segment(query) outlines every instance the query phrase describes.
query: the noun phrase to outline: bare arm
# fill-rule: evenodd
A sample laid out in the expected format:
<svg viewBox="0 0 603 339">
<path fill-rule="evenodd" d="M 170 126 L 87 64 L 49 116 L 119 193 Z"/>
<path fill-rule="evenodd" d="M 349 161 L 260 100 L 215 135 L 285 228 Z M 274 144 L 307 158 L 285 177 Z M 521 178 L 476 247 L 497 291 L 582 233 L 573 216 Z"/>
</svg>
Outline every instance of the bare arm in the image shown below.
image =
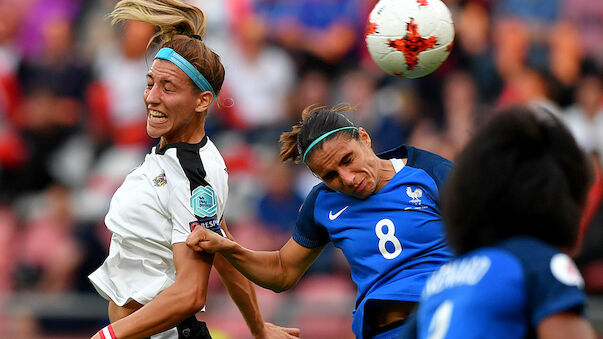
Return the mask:
<svg viewBox="0 0 603 339">
<path fill-rule="evenodd" d="M 230 264 L 225 258 L 218 254 L 215 258 L 214 265 L 230 295 L 242 314 L 253 336 L 257 338 L 264 338 L 281 336 L 284 337 L 299 337 L 299 329 L 287 328 L 282 328 L 269 323 L 264 323 L 258 305 L 254 285 Z M 225 221 L 222 221 L 221 226 L 230 240 L 234 240 L 228 230 Z"/>
<path fill-rule="evenodd" d="M 595 339 L 595 333 L 588 321 L 576 314 L 570 313 L 559 313 L 548 317 L 541 321 L 538 326 L 538 338 L 543 339 Z"/>
<path fill-rule="evenodd" d="M 196 253 L 183 243 L 175 243 L 173 247 L 174 262 L 177 273 L 176 282 L 162 292 L 150 302 L 135 312 L 122 319 L 111 324 L 117 338 L 121 339 L 146 337 L 167 330 L 176 326 L 185 319 L 199 311 L 205 304 L 209 274 L 213 259 L 213 255 L 206 253 Z M 93 338 L 98 338 L 97 333 Z"/>
<path fill-rule="evenodd" d="M 291 238 L 279 251 L 256 251 L 250 250 L 229 239 L 220 236 L 206 229 L 197 227 L 186 240 L 187 245 L 196 251 L 203 251 L 211 253 L 219 252 L 225 258 L 240 272 L 250 280 L 263 287 L 279 292 L 289 289 L 295 285 L 304 273 L 320 254 L 325 246 L 309 249 L 298 244 Z"/>
</svg>

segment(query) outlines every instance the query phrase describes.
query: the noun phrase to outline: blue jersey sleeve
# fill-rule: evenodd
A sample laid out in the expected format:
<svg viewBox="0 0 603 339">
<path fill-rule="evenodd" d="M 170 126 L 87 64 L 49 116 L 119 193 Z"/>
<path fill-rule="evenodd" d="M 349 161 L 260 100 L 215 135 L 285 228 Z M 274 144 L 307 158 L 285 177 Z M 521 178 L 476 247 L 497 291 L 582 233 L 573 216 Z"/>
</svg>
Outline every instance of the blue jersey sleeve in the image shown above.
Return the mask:
<svg viewBox="0 0 603 339">
<path fill-rule="evenodd" d="M 545 318 L 551 315 L 562 312 L 575 312 L 579 314 L 584 314 L 585 298 L 582 290 L 583 280 L 572 260 L 565 254 L 561 253 L 555 248 L 536 239 L 524 237 L 511 239 L 501 243 L 500 247 L 514 254 L 519 260 L 524 268 L 526 293 L 528 297 L 528 305 L 532 326 L 536 327 Z"/>
<path fill-rule="evenodd" d="M 394 149 L 378 154 L 379 157 L 383 159 L 402 158 L 407 158 L 407 166 L 422 169 L 431 177 L 432 177 L 438 188 L 441 189 L 451 170 L 453 165 L 451 161 L 433 153 L 413 147 L 405 145 L 402 145 Z"/>
<path fill-rule="evenodd" d="M 300 245 L 307 248 L 315 248 L 327 244 L 330 240 L 330 239 L 327 229 L 323 226 L 316 223 L 314 216 L 314 210 L 317 197 L 321 190 L 328 188 L 322 183 L 315 186 L 306 198 L 299 212 L 292 238 Z"/>
</svg>

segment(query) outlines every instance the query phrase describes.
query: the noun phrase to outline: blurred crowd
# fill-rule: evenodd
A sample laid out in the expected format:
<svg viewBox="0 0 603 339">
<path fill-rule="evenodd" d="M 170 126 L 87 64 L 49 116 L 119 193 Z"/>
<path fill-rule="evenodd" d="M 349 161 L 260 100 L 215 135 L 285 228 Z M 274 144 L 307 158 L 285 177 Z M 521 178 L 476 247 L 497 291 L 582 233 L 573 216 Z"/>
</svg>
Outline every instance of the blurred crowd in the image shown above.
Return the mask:
<svg viewBox="0 0 603 339">
<path fill-rule="evenodd" d="M 456 38 L 450 57 L 436 72 L 422 79 L 401 79 L 383 73 L 369 57 L 364 41 L 366 21 L 376 0 L 188 0 L 206 12 L 208 20 L 205 42 L 220 55 L 227 72 L 223 90 L 211 110 L 205 130 L 223 154 L 229 171 L 230 193 L 226 215 L 230 230 L 241 243 L 255 249 L 277 249 L 290 237 L 300 203 L 317 180 L 304 167 L 278 163 L 278 137 L 300 118 L 301 109 L 309 105 L 331 105 L 344 102 L 357 107 L 351 119 L 367 129 L 378 152 L 405 143 L 426 149 L 453 160 L 476 126 L 495 109 L 518 103 L 537 105 L 557 113 L 567 123 L 580 145 L 591 155 L 596 178 L 581 225 L 582 247 L 574 253 L 590 294 L 603 294 L 603 179 L 600 172 L 603 155 L 603 1 L 586 0 L 445 0 L 455 20 Z M 136 21 L 112 27 L 107 17 L 117 0 L 0 0 L 0 293 L 3 301 L 18 293 L 95 293 L 86 276 L 105 259 L 110 236 L 103 222 L 112 195 L 128 173 L 142 162 L 144 155 L 158 142 L 146 136 L 143 94 L 146 84 L 145 76 L 154 54 L 147 44 L 155 28 Z M 334 248 L 328 248 L 300 285 L 299 291 L 332 289 L 354 295 L 347 265 Z M 5 308 L 0 314 L 0 336 L 14 323 L 1 316 L 11 313 Z M 223 290 L 216 274 L 212 274 L 210 296 Z"/>
</svg>

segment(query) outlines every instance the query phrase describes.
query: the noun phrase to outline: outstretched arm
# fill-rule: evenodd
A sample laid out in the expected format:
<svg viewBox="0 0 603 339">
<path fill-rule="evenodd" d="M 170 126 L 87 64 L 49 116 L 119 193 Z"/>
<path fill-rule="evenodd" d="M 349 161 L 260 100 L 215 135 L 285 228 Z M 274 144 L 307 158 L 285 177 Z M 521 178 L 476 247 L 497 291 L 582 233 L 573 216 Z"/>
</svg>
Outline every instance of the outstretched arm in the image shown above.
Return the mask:
<svg viewBox="0 0 603 339">
<path fill-rule="evenodd" d="M 203 251 L 211 253 L 219 253 L 225 258 L 240 272 L 250 280 L 263 287 L 279 292 L 289 289 L 295 285 L 304 273 L 320 254 L 325 247 L 307 248 L 300 245 L 291 238 L 279 251 L 255 251 L 248 249 L 229 239 L 222 237 L 211 231 L 198 226 L 189 236 L 186 242 L 188 246 L 196 251 Z"/>
<path fill-rule="evenodd" d="M 215 258 L 214 265 L 230 295 L 242 314 L 252 334 L 256 338 L 298 338 L 301 332 L 296 328 L 283 328 L 270 323 L 264 323 L 258 305 L 254 285 L 230 264 L 225 258 L 218 254 Z M 226 227 L 226 223 L 222 221 L 221 226 L 230 240 L 234 240 Z"/>
<path fill-rule="evenodd" d="M 175 243 L 173 247 L 174 262 L 177 273 L 176 281 L 147 304 L 135 312 L 111 324 L 116 337 L 121 339 L 146 337 L 167 330 L 176 326 L 184 320 L 199 311 L 205 304 L 209 274 L 213 259 L 213 255 L 206 253 L 198 253 L 193 251 L 183 243 Z M 100 339 L 98 332 L 92 339 Z"/>
</svg>

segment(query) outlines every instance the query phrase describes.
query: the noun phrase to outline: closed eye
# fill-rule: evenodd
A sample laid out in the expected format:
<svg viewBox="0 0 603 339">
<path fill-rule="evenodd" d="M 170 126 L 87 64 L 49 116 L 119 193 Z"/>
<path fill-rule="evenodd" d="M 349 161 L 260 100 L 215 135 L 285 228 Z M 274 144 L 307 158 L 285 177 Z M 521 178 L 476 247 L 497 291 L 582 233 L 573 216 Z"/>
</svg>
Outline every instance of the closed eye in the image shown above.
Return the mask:
<svg viewBox="0 0 603 339">
<path fill-rule="evenodd" d="M 337 174 L 333 171 L 330 171 L 322 177 L 325 182 L 328 181 L 329 181 L 335 178 Z"/>
</svg>

